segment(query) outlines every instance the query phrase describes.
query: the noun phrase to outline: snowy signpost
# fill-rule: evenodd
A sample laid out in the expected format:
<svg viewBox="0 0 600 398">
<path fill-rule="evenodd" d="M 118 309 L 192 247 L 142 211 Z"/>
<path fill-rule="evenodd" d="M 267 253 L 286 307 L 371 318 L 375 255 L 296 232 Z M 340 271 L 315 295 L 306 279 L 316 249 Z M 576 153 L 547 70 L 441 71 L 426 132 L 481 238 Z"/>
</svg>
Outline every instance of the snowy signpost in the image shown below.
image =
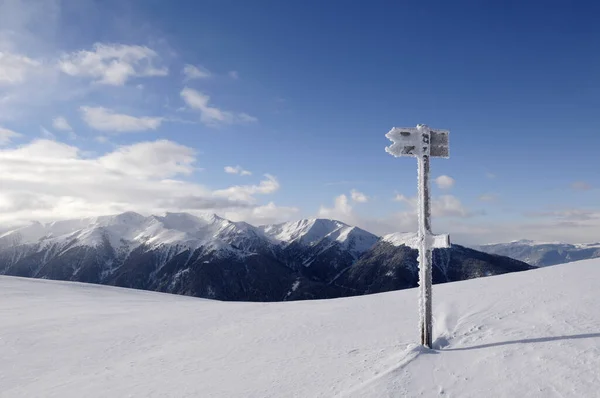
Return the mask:
<svg viewBox="0 0 600 398">
<path fill-rule="evenodd" d="M 429 179 L 430 157 L 449 158 L 449 131 L 431 129 L 425 125 L 420 124 L 415 128 L 392 128 L 385 136 L 394 143 L 384 149 L 394 157 L 416 157 L 418 162 L 418 220 L 419 224 L 418 237 L 415 247 L 419 252 L 419 304 L 420 322 L 421 344 L 429 348 L 432 348 L 432 249 L 437 248 L 449 248 L 449 235 L 433 235 L 431 231 L 430 212 Z"/>
</svg>

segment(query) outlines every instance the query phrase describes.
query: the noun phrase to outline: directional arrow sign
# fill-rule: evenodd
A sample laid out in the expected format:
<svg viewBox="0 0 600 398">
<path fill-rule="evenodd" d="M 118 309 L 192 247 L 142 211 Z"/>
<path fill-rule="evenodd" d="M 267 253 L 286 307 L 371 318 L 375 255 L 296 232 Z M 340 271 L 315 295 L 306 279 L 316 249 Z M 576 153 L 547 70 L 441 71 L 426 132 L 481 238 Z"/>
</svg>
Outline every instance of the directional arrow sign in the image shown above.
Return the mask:
<svg viewBox="0 0 600 398">
<path fill-rule="evenodd" d="M 429 129 L 430 133 L 427 143 L 423 142 L 424 137 L 421 130 L 417 127 L 393 127 L 385 136 L 393 142 L 390 146 L 386 147 L 386 151 L 396 157 L 402 157 L 407 156 L 412 157 L 416 157 L 420 155 L 429 155 L 432 157 L 449 158 L 449 130 L 443 130 Z M 429 153 L 423 153 L 424 148 Z"/>
</svg>

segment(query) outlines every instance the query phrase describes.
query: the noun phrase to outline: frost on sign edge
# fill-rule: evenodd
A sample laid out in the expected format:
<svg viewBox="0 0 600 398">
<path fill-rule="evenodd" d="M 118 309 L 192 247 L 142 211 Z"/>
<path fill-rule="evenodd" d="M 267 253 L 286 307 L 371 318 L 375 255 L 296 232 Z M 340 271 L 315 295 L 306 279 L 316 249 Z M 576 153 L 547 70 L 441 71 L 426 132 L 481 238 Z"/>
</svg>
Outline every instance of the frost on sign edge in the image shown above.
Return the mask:
<svg viewBox="0 0 600 398">
<path fill-rule="evenodd" d="M 405 156 L 416 157 L 420 154 L 421 144 L 421 136 L 419 127 L 393 127 L 385 136 L 393 143 L 386 147 L 385 151 L 395 157 L 403 157 Z M 426 126 L 421 127 L 430 131 L 430 157 L 449 158 L 449 130 L 430 129 Z"/>
</svg>

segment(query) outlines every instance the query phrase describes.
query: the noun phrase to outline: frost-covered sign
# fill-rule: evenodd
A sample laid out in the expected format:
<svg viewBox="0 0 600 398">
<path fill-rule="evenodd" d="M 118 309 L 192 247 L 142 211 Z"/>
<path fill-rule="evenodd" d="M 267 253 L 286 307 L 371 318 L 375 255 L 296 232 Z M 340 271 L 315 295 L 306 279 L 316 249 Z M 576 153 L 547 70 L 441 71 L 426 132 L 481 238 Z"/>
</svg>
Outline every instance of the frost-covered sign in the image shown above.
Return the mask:
<svg viewBox="0 0 600 398">
<path fill-rule="evenodd" d="M 430 348 L 432 347 L 432 249 L 437 248 L 446 248 L 450 246 L 448 235 L 433 235 L 431 231 L 430 212 L 429 179 L 429 157 L 436 157 L 449 158 L 449 130 L 434 130 L 425 125 L 420 124 L 413 128 L 392 128 L 386 135 L 393 143 L 384 150 L 396 157 L 416 157 L 418 161 L 418 217 L 419 223 L 418 238 L 413 247 L 419 250 L 419 304 L 420 322 L 421 344 Z"/>
<path fill-rule="evenodd" d="M 419 154 L 445 158 L 449 158 L 449 131 L 445 130 L 438 130 L 430 129 L 424 125 L 419 125 L 415 128 L 401 128 L 395 127 L 386 134 L 386 137 L 393 141 L 393 144 L 386 148 L 386 151 L 396 157 L 405 156 L 418 157 Z"/>
</svg>

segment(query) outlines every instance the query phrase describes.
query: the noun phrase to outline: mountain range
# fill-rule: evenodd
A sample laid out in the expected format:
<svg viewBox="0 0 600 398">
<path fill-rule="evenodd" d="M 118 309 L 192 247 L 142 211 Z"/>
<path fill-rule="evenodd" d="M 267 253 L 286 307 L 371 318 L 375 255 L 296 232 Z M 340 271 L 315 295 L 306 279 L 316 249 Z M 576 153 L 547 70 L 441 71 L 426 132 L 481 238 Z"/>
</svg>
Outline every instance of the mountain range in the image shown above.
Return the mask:
<svg viewBox="0 0 600 398">
<path fill-rule="evenodd" d="M 541 267 L 582 260 L 600 257 L 600 243 L 580 244 L 573 244 L 557 242 L 538 242 L 530 240 L 519 240 L 506 243 L 502 243 L 482 245 L 477 249 L 487 253 L 506 256 L 520 260 L 534 266 Z"/>
<path fill-rule="evenodd" d="M 374 293 L 418 286 L 417 251 L 403 244 L 414 239 L 414 234 L 395 234 L 379 237 L 367 231 L 335 220 L 319 219 L 305 219 L 281 224 L 256 227 L 244 222 L 233 222 L 213 214 L 195 215 L 184 213 L 167 213 L 163 216 L 145 216 L 132 212 L 115 215 L 33 224 L 0 234 L 0 274 L 28 277 L 85 282 L 173 293 L 222 300 L 245 301 L 276 301 L 329 298 Z M 433 274 L 434 284 L 525 270 L 534 268 L 526 263 L 503 256 L 489 254 L 453 244 L 449 249 L 435 249 Z"/>
</svg>

